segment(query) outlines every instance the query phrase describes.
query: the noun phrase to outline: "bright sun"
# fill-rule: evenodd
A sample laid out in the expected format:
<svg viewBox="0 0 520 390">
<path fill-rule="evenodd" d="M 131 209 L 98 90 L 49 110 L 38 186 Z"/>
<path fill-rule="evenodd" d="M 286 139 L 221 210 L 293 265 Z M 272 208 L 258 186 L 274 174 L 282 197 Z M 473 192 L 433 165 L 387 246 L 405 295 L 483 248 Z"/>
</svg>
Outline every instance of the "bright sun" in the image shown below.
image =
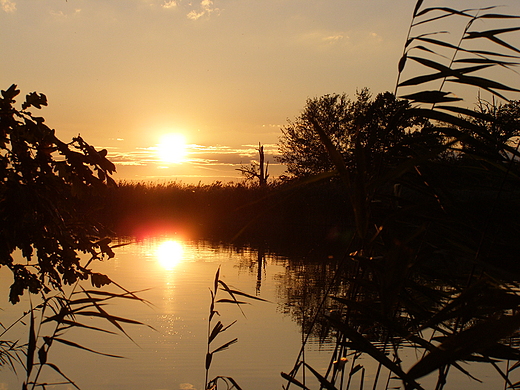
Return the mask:
<svg viewBox="0 0 520 390">
<path fill-rule="evenodd" d="M 159 157 L 163 162 L 170 163 L 180 163 L 184 161 L 186 153 L 186 142 L 185 138 L 182 134 L 174 133 L 166 134 L 161 137 L 160 142 L 157 149 Z"/>
<path fill-rule="evenodd" d="M 168 240 L 163 242 L 158 246 L 156 254 L 158 260 L 162 267 L 166 270 L 171 270 L 178 264 L 182 261 L 184 249 L 181 243 L 177 241 Z"/>
</svg>

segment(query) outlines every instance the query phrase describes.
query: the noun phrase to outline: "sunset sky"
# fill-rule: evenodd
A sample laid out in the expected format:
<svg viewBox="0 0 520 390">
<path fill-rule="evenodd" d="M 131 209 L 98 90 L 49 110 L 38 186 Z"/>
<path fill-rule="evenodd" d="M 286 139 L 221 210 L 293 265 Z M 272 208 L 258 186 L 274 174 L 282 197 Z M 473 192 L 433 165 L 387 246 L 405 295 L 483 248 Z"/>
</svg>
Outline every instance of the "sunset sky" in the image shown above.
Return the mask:
<svg viewBox="0 0 520 390">
<path fill-rule="evenodd" d="M 332 93 L 346 93 L 352 97 L 359 88 L 367 87 L 374 93 L 394 90 L 398 61 L 401 55 L 415 0 L 64 0 L 0 0 L 0 89 L 6 89 L 15 82 L 24 94 L 34 91 L 46 94 L 50 104 L 39 113 L 65 142 L 78 134 L 97 147 L 109 149 L 108 157 L 117 164 L 117 180 L 204 182 L 227 181 L 241 178 L 236 168 L 253 160 L 259 141 L 265 146 L 273 177 L 284 171 L 273 159 L 281 128 L 300 113 L 307 98 Z M 161 160 L 159 150 L 161 139 L 167 133 L 183 134 L 187 150 L 182 162 Z M 425 6 L 448 4 L 458 8 L 491 5 L 492 1 L 462 0 L 447 2 L 425 0 Z M 520 0 L 505 0 L 500 12 L 520 15 Z"/>
</svg>

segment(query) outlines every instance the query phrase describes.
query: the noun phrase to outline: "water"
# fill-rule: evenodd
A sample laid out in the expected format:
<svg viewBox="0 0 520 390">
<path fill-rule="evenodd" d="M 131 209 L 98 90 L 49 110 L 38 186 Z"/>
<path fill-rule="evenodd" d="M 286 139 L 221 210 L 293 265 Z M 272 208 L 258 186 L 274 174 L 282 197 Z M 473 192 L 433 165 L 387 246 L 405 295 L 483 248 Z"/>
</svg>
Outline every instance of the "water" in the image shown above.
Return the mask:
<svg viewBox="0 0 520 390">
<path fill-rule="evenodd" d="M 235 324 L 215 339 L 211 346 L 211 350 L 237 337 L 238 341 L 227 350 L 214 354 L 209 377 L 224 376 L 233 377 L 244 390 L 281 389 L 285 382 L 279 372 L 288 372 L 293 368 L 302 344 L 301 327 L 296 320 L 304 315 L 310 318 L 309 310 L 319 302 L 332 275 L 333 262 L 321 261 L 314 263 L 297 258 L 265 255 L 259 267 L 259 253 L 251 249 L 212 245 L 202 242 L 182 242 L 173 237 L 156 237 L 116 249 L 116 258 L 96 264 L 94 271 L 108 274 L 113 280 L 147 300 L 151 304 L 122 300 L 105 308 L 110 314 L 136 320 L 152 327 L 124 324 L 128 337 L 121 333 L 114 335 L 73 328 L 61 337 L 97 351 L 123 356 L 123 359 L 110 358 L 54 343 L 47 360 L 56 365 L 83 390 L 202 390 L 204 386 L 209 307 L 215 274 L 220 267 L 220 279 L 230 286 L 252 295 L 257 294 L 269 302 L 254 301 L 242 307 L 243 313 L 234 305 L 217 303 L 218 319 L 225 325 L 237 320 Z M 503 388 L 503 383 L 491 365 L 475 363 L 461 365 L 483 382 L 475 382 L 452 367 L 446 390 L 470 388 L 483 390 Z M 30 306 L 28 297 L 14 307 L 6 302 L 11 275 L 5 268 L 0 270 L 1 322 L 6 326 Z M 331 356 L 332 342 L 321 344 L 314 338 L 305 347 L 305 360 L 320 373 L 325 373 Z M 24 379 L 22 368 L 15 374 L 4 367 L 0 372 L 0 390 L 20 389 Z M 371 389 L 377 368 L 373 360 L 363 356 L 354 364 L 360 364 L 366 369 L 363 389 Z M 411 348 L 402 354 L 405 370 L 421 357 Z M 23 343 L 27 340 L 27 327 L 18 326 L 7 333 L 12 340 L 18 336 Z M 48 367 L 39 380 L 48 383 L 64 380 Z M 116 331 L 115 327 L 91 318 L 81 318 L 84 323 Z M 436 373 L 419 381 L 425 389 L 435 389 Z M 361 388 L 361 370 L 353 376 L 352 388 Z M 389 371 L 382 370 L 378 389 L 384 388 Z M 308 374 L 307 385 L 312 389 L 319 389 L 319 384 Z M 400 380 L 391 379 L 388 388 L 403 388 Z M 74 389 L 71 385 L 57 386 L 47 385 L 46 389 Z M 43 335 L 49 329 L 44 326 Z"/>
<path fill-rule="evenodd" d="M 48 360 L 56 365 L 82 389 L 109 390 L 125 389 L 154 390 L 203 389 L 205 372 L 204 365 L 207 343 L 207 334 L 210 294 L 216 271 L 220 268 L 220 278 L 228 285 L 252 295 L 257 294 L 270 302 L 253 301 L 242 307 L 244 314 L 234 305 L 220 303 L 217 308 L 224 326 L 236 320 L 233 326 L 218 336 L 212 344 L 212 350 L 236 337 L 238 341 L 227 350 L 214 354 L 209 378 L 219 375 L 233 377 L 243 389 L 279 389 L 284 382 L 280 375 L 281 371 L 290 372 L 301 348 L 301 330 L 288 313 L 286 287 L 288 259 L 266 256 L 259 270 L 257 253 L 249 249 L 239 250 L 193 242 L 182 242 L 166 237 L 147 240 L 118 248 L 115 258 L 96 265 L 95 271 L 108 274 L 115 281 L 131 291 L 145 290 L 137 294 L 152 304 L 124 301 L 108 306 L 107 311 L 111 314 L 133 319 L 152 326 L 124 325 L 129 337 L 75 329 L 68 332 L 62 337 L 94 350 L 124 356 L 124 359 L 109 358 L 66 346 L 53 344 Z M 2 307 L 7 309 L 2 315 L 2 323 L 7 325 L 28 303 L 27 298 L 13 309 L 5 300 L 10 282 L 10 273 L 3 268 L 0 273 Z M 317 369 L 324 372 L 328 364 L 330 347 L 322 346 L 314 340 L 307 345 L 306 358 Z M 4 367 L 0 373 L 0 390 L 20 389 L 23 378 L 21 369 L 18 377 Z M 49 369 L 40 379 L 49 383 L 60 378 Z M 118 331 L 109 324 L 103 324 L 106 329 Z M 74 388 L 70 385 L 55 388 Z"/>
</svg>

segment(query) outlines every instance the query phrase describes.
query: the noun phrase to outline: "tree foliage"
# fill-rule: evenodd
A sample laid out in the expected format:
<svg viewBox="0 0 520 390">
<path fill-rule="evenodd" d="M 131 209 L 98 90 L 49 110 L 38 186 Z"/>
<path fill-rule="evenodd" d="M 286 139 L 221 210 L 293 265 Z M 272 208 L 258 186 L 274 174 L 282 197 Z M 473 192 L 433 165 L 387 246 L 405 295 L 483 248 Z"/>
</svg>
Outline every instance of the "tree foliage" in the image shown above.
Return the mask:
<svg viewBox="0 0 520 390">
<path fill-rule="evenodd" d="M 44 119 L 34 115 L 28 110 L 48 105 L 46 96 L 35 92 L 28 94 L 20 109 L 15 108 L 15 98 L 19 93 L 15 84 L 1 93 L 0 108 L 0 266 L 9 268 L 14 276 L 9 298 L 12 303 L 16 303 L 27 289 L 32 293 L 61 288 L 63 284 L 71 284 L 80 279 L 91 279 L 92 284 L 98 287 L 108 281 L 107 277 L 92 272 L 88 267 L 91 261 L 105 256 L 112 257 L 113 253 L 109 246 L 108 231 L 94 218 L 95 202 L 106 187 L 115 184 L 110 175 L 116 168 L 106 157 L 107 150 L 98 151 L 78 136 L 69 143 L 64 143 L 56 137 L 55 132 L 44 123 Z"/>
<path fill-rule="evenodd" d="M 347 166 L 351 167 L 359 160 L 355 158 L 356 150 L 363 150 L 365 164 L 372 170 L 380 169 L 383 164 L 399 158 L 407 153 L 406 146 L 412 138 L 416 138 L 415 127 L 422 122 L 418 117 L 405 116 L 406 111 L 410 106 L 407 101 L 397 99 L 391 92 L 380 93 L 373 99 L 368 89 L 362 89 L 352 101 L 344 94 L 330 94 L 308 100 L 300 116 L 283 128 L 279 146 L 280 156 L 278 160 L 287 166 L 288 173 L 294 176 L 302 177 L 333 170 L 334 164 L 316 129 L 316 125 L 321 128 L 341 155 Z"/>
</svg>

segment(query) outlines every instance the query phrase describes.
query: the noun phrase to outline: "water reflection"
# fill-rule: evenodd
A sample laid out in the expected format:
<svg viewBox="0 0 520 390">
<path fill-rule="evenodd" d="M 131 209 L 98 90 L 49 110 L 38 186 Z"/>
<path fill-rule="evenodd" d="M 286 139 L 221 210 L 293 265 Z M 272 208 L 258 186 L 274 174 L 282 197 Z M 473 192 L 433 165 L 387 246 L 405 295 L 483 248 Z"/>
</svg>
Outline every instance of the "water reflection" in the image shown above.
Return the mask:
<svg viewBox="0 0 520 390">
<path fill-rule="evenodd" d="M 172 270 L 183 260 L 184 248 L 181 242 L 172 240 L 166 240 L 158 245 L 156 253 L 157 259 L 159 263 L 165 270 L 170 271 Z"/>
</svg>

